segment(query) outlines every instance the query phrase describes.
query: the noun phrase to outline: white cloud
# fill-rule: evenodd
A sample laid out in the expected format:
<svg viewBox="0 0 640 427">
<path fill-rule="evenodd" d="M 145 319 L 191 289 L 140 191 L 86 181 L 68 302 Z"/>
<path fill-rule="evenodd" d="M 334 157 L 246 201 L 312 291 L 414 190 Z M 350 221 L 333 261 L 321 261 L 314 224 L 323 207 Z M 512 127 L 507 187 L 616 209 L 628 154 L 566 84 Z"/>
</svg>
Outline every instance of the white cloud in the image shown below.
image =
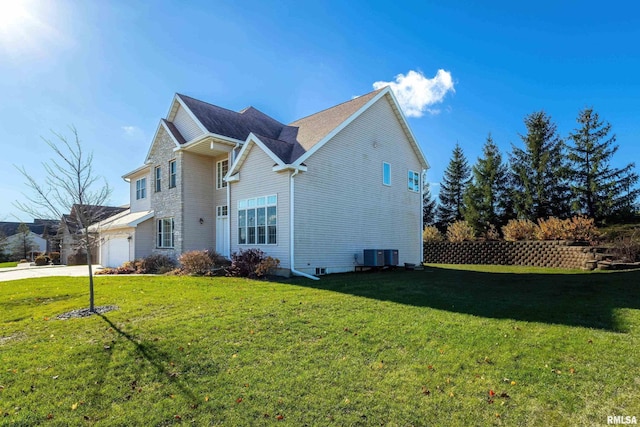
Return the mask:
<svg viewBox="0 0 640 427">
<path fill-rule="evenodd" d="M 409 117 L 421 117 L 425 111 L 431 114 L 440 114 L 440 109 L 427 108 L 437 103 L 441 103 L 448 92 L 455 92 L 453 80 L 450 72 L 440 69 L 432 79 L 426 78 L 422 72 L 411 70 L 405 75 L 399 74 L 395 77 L 395 81 L 390 82 L 380 81 L 373 83 L 373 88 L 377 90 L 385 86 L 390 86 L 400 105 L 405 115 Z"/>
<path fill-rule="evenodd" d="M 122 129 L 127 136 L 134 136 L 140 133 L 140 129 L 135 126 L 123 126 Z"/>
</svg>

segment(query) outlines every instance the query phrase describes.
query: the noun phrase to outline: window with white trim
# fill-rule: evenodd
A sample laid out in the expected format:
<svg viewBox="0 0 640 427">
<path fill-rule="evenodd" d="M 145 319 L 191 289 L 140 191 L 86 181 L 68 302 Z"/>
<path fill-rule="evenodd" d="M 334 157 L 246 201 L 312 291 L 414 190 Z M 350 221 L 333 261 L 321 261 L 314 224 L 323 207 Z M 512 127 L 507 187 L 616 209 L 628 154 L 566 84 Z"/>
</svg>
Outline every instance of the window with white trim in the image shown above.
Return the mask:
<svg viewBox="0 0 640 427">
<path fill-rule="evenodd" d="M 169 163 L 169 188 L 173 188 L 176 187 L 177 171 L 176 161 L 172 159 Z"/>
<path fill-rule="evenodd" d="M 154 176 L 155 174 L 155 192 L 160 192 L 161 190 L 161 168 L 160 166 L 156 166 Z"/>
<path fill-rule="evenodd" d="M 222 160 L 217 162 L 216 172 L 216 178 L 217 186 L 216 184 L 217 189 L 221 189 L 227 187 L 227 183 L 224 179 L 228 171 L 228 160 Z"/>
<path fill-rule="evenodd" d="M 138 200 L 146 198 L 146 178 L 143 178 L 136 180 L 136 200 Z"/>
<path fill-rule="evenodd" d="M 383 185 L 390 186 L 391 184 L 391 166 L 388 162 L 383 162 L 383 171 L 382 169 L 383 175 Z"/>
<path fill-rule="evenodd" d="M 163 218 L 157 220 L 157 239 L 156 246 L 159 248 L 174 248 L 174 218 Z"/>
<path fill-rule="evenodd" d="M 238 201 L 238 243 L 242 245 L 273 245 L 277 244 L 277 195 L 270 195 Z"/>
<path fill-rule="evenodd" d="M 408 173 L 408 190 L 412 191 L 413 192 L 420 192 L 420 180 L 419 173 L 414 171 L 409 170 Z"/>
<path fill-rule="evenodd" d="M 226 218 L 228 215 L 228 206 L 226 205 L 219 205 L 221 206 L 217 206 L 217 217 L 220 218 Z"/>
</svg>

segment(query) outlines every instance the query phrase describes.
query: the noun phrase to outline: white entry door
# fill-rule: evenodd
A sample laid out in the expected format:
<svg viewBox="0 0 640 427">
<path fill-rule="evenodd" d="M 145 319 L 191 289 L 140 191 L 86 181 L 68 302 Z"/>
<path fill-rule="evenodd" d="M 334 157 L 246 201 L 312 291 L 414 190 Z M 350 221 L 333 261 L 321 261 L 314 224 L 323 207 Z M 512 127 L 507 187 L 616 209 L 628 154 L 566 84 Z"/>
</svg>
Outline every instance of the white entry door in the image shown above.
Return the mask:
<svg viewBox="0 0 640 427">
<path fill-rule="evenodd" d="M 216 252 L 226 257 L 230 257 L 230 246 L 228 216 L 228 206 L 224 205 L 225 206 L 216 206 Z"/>
</svg>

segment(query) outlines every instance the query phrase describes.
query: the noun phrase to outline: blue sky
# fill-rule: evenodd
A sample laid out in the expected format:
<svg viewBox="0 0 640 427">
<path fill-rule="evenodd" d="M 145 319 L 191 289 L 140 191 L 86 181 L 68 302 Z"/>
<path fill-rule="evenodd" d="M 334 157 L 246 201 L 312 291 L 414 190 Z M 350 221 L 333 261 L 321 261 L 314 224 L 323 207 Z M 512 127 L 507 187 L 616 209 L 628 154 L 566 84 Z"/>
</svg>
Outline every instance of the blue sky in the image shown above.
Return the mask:
<svg viewBox="0 0 640 427">
<path fill-rule="evenodd" d="M 506 156 L 512 142 L 520 146 L 524 115 L 543 109 L 552 117 L 563 137 L 576 127 L 575 119 L 580 109 L 592 105 L 611 124 L 621 146 L 614 163 L 618 165 L 640 160 L 640 109 L 640 7 L 633 2 L 544 1 L 534 2 L 485 2 L 259 1 L 232 2 L 196 1 L 76 1 L 0 0 L 0 144 L 3 153 L 0 164 L 4 179 L 0 181 L 0 220 L 31 219 L 11 206 L 27 190 L 13 164 L 20 165 L 40 177 L 41 163 L 52 157 L 41 137 L 51 137 L 50 130 L 66 132 L 68 125 L 75 124 L 86 147 L 94 151 L 96 171 L 105 177 L 113 189 L 112 205 L 128 203 L 128 187 L 120 176 L 142 164 L 159 120 L 166 115 L 175 91 L 236 111 L 250 105 L 286 123 L 373 90 L 375 82 L 392 82 L 408 90 L 413 103 L 404 107 L 413 115 L 407 119 L 432 167 L 428 174 L 429 181 L 439 183 L 456 141 L 460 143 L 471 164 L 477 159 L 489 131 Z"/>
</svg>

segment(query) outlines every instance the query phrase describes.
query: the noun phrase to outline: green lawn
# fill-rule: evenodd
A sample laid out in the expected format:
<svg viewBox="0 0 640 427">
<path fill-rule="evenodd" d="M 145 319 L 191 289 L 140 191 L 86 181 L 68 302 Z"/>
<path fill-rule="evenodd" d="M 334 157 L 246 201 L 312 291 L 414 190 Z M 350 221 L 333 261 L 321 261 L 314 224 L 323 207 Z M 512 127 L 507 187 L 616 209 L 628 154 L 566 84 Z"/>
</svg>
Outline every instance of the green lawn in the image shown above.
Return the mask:
<svg viewBox="0 0 640 427">
<path fill-rule="evenodd" d="M 87 305 L 87 284 L 84 278 L 50 278 L 0 283 L 0 424 L 33 425 L 167 425 L 182 423 L 196 425 L 395 425 L 606 425 L 608 415 L 640 416 L 640 272 L 590 273 L 508 267 L 428 266 L 425 271 L 369 273 L 327 276 L 316 282 L 298 278 L 279 283 L 220 278 L 150 277 L 96 277 L 96 305 L 116 304 L 121 308 L 101 316 L 61 321 L 54 316 Z"/>
<path fill-rule="evenodd" d="M 0 268 L 4 268 L 15 267 L 19 264 L 16 262 L 3 262 L 5 263 L 0 263 Z"/>
</svg>

